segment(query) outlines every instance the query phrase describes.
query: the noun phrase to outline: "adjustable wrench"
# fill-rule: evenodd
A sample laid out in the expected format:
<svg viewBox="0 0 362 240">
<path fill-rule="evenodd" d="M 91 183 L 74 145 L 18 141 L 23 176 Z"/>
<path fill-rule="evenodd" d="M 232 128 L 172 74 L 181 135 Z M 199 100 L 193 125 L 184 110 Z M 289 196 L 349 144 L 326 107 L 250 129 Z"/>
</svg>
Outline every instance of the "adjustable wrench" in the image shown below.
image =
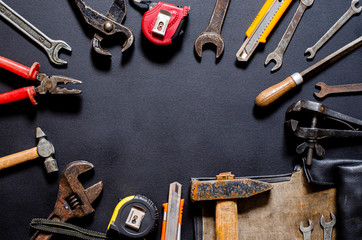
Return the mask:
<svg viewBox="0 0 362 240">
<path fill-rule="evenodd" d="M 362 9 L 361 5 L 358 9 L 356 6 L 359 2 L 359 0 L 352 0 L 350 8 L 347 11 L 332 27 L 328 30 L 314 46 L 306 49 L 305 54 L 310 54 L 310 55 L 307 59 L 311 60 L 312 59 L 313 59 L 317 51 L 335 34 L 351 17 L 355 15 L 360 13 Z"/>
<path fill-rule="evenodd" d="M 324 220 L 324 216 L 322 215 L 320 222 L 321 226 L 322 226 L 324 231 L 323 236 L 323 240 L 332 240 L 332 234 L 333 228 L 336 223 L 336 218 L 335 216 L 331 211 L 330 214 L 332 220 L 329 222 L 325 222 Z"/>
<path fill-rule="evenodd" d="M 298 7 L 292 19 L 280 41 L 276 49 L 267 56 L 265 63 L 265 65 L 268 65 L 271 60 L 274 60 L 276 64 L 271 70 L 271 72 L 273 72 L 277 70 L 281 67 L 283 60 L 283 56 L 298 25 L 306 9 L 312 5 L 314 1 L 315 0 L 300 0 L 299 6 Z"/>
<path fill-rule="evenodd" d="M 362 85 L 361 83 L 357 84 L 351 84 L 341 85 L 329 86 L 324 83 L 325 82 L 320 82 L 315 85 L 315 86 L 320 88 L 320 92 L 315 92 L 314 94 L 317 98 L 321 99 L 325 97 L 330 94 L 353 93 L 358 92 L 362 92 Z"/>
<path fill-rule="evenodd" d="M 59 50 L 63 48 L 71 52 L 71 47 L 65 42 L 61 40 L 54 40 L 50 38 L 30 23 L 2 1 L 0 0 L 0 15 L 6 19 L 10 23 L 34 41 L 46 51 L 51 62 L 55 64 L 60 65 L 67 64 L 67 62 L 61 59 L 59 59 L 58 54 Z"/>
<path fill-rule="evenodd" d="M 204 32 L 201 33 L 195 41 L 195 50 L 199 57 L 202 57 L 202 48 L 205 43 L 212 43 L 217 46 L 216 53 L 216 58 L 220 57 L 224 50 L 224 41 L 221 35 L 221 31 L 228 7 L 231 0 L 217 0 L 215 4 L 214 10 L 208 25 Z"/>
<path fill-rule="evenodd" d="M 67 165 L 61 175 L 59 182 L 59 188 L 57 200 L 53 211 L 48 218 L 48 219 L 61 222 L 64 222 L 71 218 L 80 218 L 89 215 L 95 211 L 91 205 L 97 198 L 100 194 L 102 190 L 103 186 L 102 180 L 86 189 L 84 189 L 82 184 L 79 182 L 78 177 L 79 175 L 92 169 L 94 166 L 90 163 L 86 161 L 74 161 Z M 51 234 L 38 231 L 32 236 L 31 240 L 47 240 L 51 238 L 53 234 Z"/>
<path fill-rule="evenodd" d="M 308 227 L 303 227 L 303 222 L 300 223 L 300 230 L 303 234 L 303 239 L 306 240 L 311 240 L 311 232 L 313 229 L 312 221 L 310 220 L 308 220 Z"/>
</svg>

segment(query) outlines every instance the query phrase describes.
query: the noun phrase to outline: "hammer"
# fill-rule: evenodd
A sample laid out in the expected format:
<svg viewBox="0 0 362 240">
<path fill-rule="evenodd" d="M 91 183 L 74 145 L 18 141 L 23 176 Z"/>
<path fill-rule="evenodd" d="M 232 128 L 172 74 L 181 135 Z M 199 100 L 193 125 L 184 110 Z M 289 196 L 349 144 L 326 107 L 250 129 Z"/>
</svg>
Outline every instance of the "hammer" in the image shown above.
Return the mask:
<svg viewBox="0 0 362 240">
<path fill-rule="evenodd" d="M 28 161 L 36 159 L 40 157 L 45 159 L 44 163 L 47 173 L 57 172 L 58 170 L 57 162 L 53 157 L 55 151 L 54 147 L 51 142 L 47 140 L 45 134 L 40 127 L 36 127 L 36 137 L 39 141 L 37 146 L 33 148 L 23 151 L 10 155 L 0 158 L 0 170 Z"/>
<path fill-rule="evenodd" d="M 191 179 L 191 201 L 217 200 L 216 205 L 215 219 L 216 235 L 216 240 L 238 240 L 238 223 L 237 198 L 246 198 L 269 190 L 272 188 L 272 184 L 245 178 L 241 178 L 235 179 L 235 176 L 229 172 L 225 172 L 216 176 L 216 180 L 201 181 L 197 179 Z"/>
</svg>

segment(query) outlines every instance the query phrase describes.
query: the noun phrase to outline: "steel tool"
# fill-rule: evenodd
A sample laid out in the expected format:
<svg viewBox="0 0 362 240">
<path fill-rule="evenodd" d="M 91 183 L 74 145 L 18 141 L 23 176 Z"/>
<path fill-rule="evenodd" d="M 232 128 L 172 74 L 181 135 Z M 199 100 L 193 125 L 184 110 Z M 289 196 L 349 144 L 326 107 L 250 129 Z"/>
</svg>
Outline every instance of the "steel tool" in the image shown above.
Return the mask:
<svg viewBox="0 0 362 240">
<path fill-rule="evenodd" d="M 314 46 L 306 49 L 305 54 L 310 54 L 307 59 L 313 59 L 317 51 L 335 34 L 351 17 L 355 15 L 360 13 L 362 9 L 362 6 L 358 8 L 356 6 L 359 2 L 359 0 L 352 0 L 351 5 L 347 12 L 328 30 Z"/>
<path fill-rule="evenodd" d="M 53 144 L 47 140 L 46 135 L 39 126 L 36 129 L 36 138 L 38 139 L 38 143 L 36 147 L 20 152 L 0 158 L 0 170 L 25 162 L 36 159 L 40 157 L 44 158 L 44 165 L 47 173 L 57 172 L 58 170 L 57 162 L 53 157 L 55 150 Z"/>
<path fill-rule="evenodd" d="M 59 50 L 63 48 L 68 51 L 71 51 L 71 47 L 65 42 L 61 40 L 55 40 L 51 39 L 25 19 L 16 12 L 2 1 L 0 0 L 0 15 L 6 20 L 30 38 L 45 50 L 48 56 L 50 61 L 55 64 L 60 65 L 67 64 L 67 62 L 63 60 L 58 57 Z"/>
<path fill-rule="evenodd" d="M 186 6 L 182 7 L 176 6 L 172 4 L 163 2 L 155 2 L 147 0 L 131 0 L 138 8 L 145 11 L 145 12 L 142 18 L 142 31 L 145 37 L 151 42 L 157 45 L 168 45 L 173 43 L 183 32 L 183 28 L 186 18 L 188 15 L 190 7 Z"/>
<path fill-rule="evenodd" d="M 168 201 L 167 205 L 164 204 L 165 209 L 166 208 L 162 228 L 161 240 L 181 240 L 181 221 L 182 217 L 183 207 L 184 200 L 181 199 L 181 192 L 182 186 L 179 182 L 175 182 L 170 184 L 169 188 L 169 192 Z"/>
<path fill-rule="evenodd" d="M 355 93 L 358 92 L 362 92 L 362 84 L 360 83 L 356 84 L 338 85 L 333 86 L 329 86 L 323 82 L 320 82 L 315 85 L 318 88 L 320 88 L 320 92 L 316 92 L 315 91 L 314 96 L 320 99 L 332 94 Z"/>
<path fill-rule="evenodd" d="M 362 128 L 362 120 L 357 119 L 329 109 L 320 103 L 304 100 L 300 100 L 289 107 L 286 112 L 286 118 L 285 125 L 287 129 L 299 138 L 305 139 L 305 141 L 296 148 L 297 153 L 301 154 L 307 151 L 306 164 L 311 166 L 314 150 L 318 156 L 322 156 L 326 153 L 324 149 L 318 142 L 318 140 L 330 138 L 362 137 L 362 130 L 358 130 Z M 311 124 L 309 126 L 305 126 L 307 122 Z M 323 125 L 329 126 L 323 129 Z"/>
<path fill-rule="evenodd" d="M 282 66 L 283 60 L 283 56 L 298 25 L 306 9 L 312 5 L 314 1 L 315 0 L 300 0 L 299 6 L 298 7 L 292 19 L 285 32 L 276 49 L 267 56 L 265 63 L 265 65 L 269 65 L 270 61 L 274 60 L 276 64 L 271 70 L 271 72 L 273 72 L 277 70 Z"/>
<path fill-rule="evenodd" d="M 348 54 L 362 45 L 362 36 L 336 51 L 300 73 L 295 73 L 281 82 L 270 87 L 263 91 L 257 96 L 255 100 L 255 104 L 260 107 L 264 107 L 268 106 L 274 102 L 286 93 L 292 89 L 302 84 L 304 79 L 304 78 L 308 78 L 320 71 L 326 67 L 340 59 L 344 56 Z"/>
<path fill-rule="evenodd" d="M 224 41 L 221 35 L 222 26 L 229 6 L 230 0 L 217 0 L 210 20 L 208 25 L 204 32 L 201 33 L 195 41 L 195 50 L 199 57 L 202 57 L 202 48 L 204 44 L 211 43 L 216 46 L 216 58 L 220 57 L 224 50 Z"/>
<path fill-rule="evenodd" d="M 80 94 L 82 90 L 74 89 L 69 89 L 63 88 L 58 86 L 58 84 L 66 84 L 70 83 L 77 84 L 81 84 L 82 82 L 78 80 L 71 78 L 63 76 L 50 76 L 50 77 L 43 73 L 39 73 L 39 64 L 40 63 L 36 62 L 29 68 L 25 66 L 8 59 L 0 56 L 0 67 L 12 72 L 20 76 L 29 80 L 35 81 L 36 80 L 40 82 L 40 85 L 37 87 L 32 86 L 28 87 L 25 87 L 5 93 L 0 94 L 0 104 L 4 104 L 21 100 L 29 98 L 33 105 L 37 105 L 37 102 L 34 97 L 38 94 Z"/>
<path fill-rule="evenodd" d="M 238 61 L 248 61 L 250 57 L 260 42 L 262 43 L 266 43 L 266 39 L 279 20 L 286 10 L 292 1 L 293 0 L 266 0 L 264 5 L 253 22 L 250 26 L 246 33 L 247 38 L 239 50 L 236 55 Z"/>
<path fill-rule="evenodd" d="M 102 180 L 86 189 L 82 185 L 78 180 L 78 176 L 94 168 L 92 164 L 86 161 L 75 161 L 68 164 L 63 171 L 60 177 L 59 184 L 59 188 L 57 200 L 53 212 L 49 215 L 48 219 L 61 222 L 64 222 L 72 218 L 80 218 L 89 215 L 95 211 L 91 204 L 97 199 L 101 192 L 103 187 Z M 32 236 L 31 240 L 46 240 L 51 238 L 52 234 L 45 233 L 38 231 Z"/>
<path fill-rule="evenodd" d="M 310 220 L 308 220 L 308 225 L 307 227 L 303 227 L 303 222 L 300 223 L 300 230 L 303 234 L 303 240 L 311 240 L 311 233 L 313 229 L 312 221 Z"/>
<path fill-rule="evenodd" d="M 134 41 L 134 34 L 130 29 L 126 27 L 121 24 L 126 16 L 126 0 L 114 0 L 112 5 L 106 15 L 104 15 L 96 11 L 89 6 L 82 0 L 75 0 L 75 1 L 83 16 L 86 22 L 93 27 L 102 33 L 106 37 L 112 37 L 118 33 L 122 33 L 126 39 L 122 47 L 122 52 L 126 51 L 127 49 L 131 47 Z M 97 53 L 103 55 L 107 56 L 111 56 L 111 53 L 101 47 L 101 43 L 103 38 L 100 34 L 95 33 L 93 37 L 91 42 L 93 50 Z"/>
<path fill-rule="evenodd" d="M 323 234 L 323 240 L 332 240 L 332 234 L 333 228 L 336 223 L 336 218 L 335 216 L 331 211 L 330 214 L 332 220 L 329 222 L 325 222 L 323 214 L 320 221 L 321 226 L 322 226 L 324 231 Z"/>
<path fill-rule="evenodd" d="M 201 181 L 197 179 L 191 179 L 191 190 L 190 188 L 191 201 L 195 202 L 196 201 L 217 200 L 216 205 L 216 216 L 215 220 L 216 238 L 218 240 L 233 240 L 238 239 L 238 220 L 237 203 L 236 199 L 241 198 L 247 198 L 260 193 L 270 190 L 273 186 L 271 184 L 246 178 L 235 179 L 235 176 L 229 172 L 221 173 L 216 176 L 216 180 Z"/>
</svg>

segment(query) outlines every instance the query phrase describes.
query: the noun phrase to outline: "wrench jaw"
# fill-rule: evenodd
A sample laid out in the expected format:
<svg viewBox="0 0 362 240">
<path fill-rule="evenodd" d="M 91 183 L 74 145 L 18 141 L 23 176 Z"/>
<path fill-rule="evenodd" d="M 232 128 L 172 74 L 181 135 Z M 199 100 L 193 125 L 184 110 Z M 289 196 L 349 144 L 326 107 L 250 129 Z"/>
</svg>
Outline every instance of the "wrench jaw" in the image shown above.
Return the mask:
<svg viewBox="0 0 362 240">
<path fill-rule="evenodd" d="M 203 32 L 195 41 L 195 45 L 194 43 L 196 53 L 197 53 L 200 58 L 202 57 L 202 49 L 204 44 L 211 43 L 215 45 L 216 47 L 216 58 L 219 58 L 222 54 L 224 50 L 224 45 L 225 47 L 224 41 L 221 35 L 213 32 Z"/>
<path fill-rule="evenodd" d="M 310 55 L 306 58 L 309 60 L 311 60 L 315 57 L 316 53 L 316 52 L 313 47 L 309 47 L 311 48 L 307 48 L 305 52 L 305 55 L 309 55 L 308 54 Z"/>
<path fill-rule="evenodd" d="M 328 94 L 325 90 L 328 86 L 324 83 L 322 82 L 320 82 L 316 84 L 315 87 L 320 89 L 320 91 L 318 92 L 314 92 L 314 96 L 319 99 L 325 98 L 324 97 Z"/>
<path fill-rule="evenodd" d="M 271 72 L 277 71 L 282 65 L 283 60 L 283 56 L 280 55 L 275 52 L 271 52 L 267 57 L 265 62 L 265 66 L 266 66 L 272 61 L 273 61 L 277 64 L 271 69 Z"/>
<path fill-rule="evenodd" d="M 65 42 L 61 40 L 56 40 L 52 42 L 53 46 L 48 50 L 47 51 L 48 56 L 51 62 L 57 65 L 63 65 L 67 64 L 67 62 L 59 58 L 59 53 L 60 49 L 64 49 L 67 51 L 71 52 L 72 50 L 72 48 Z"/>
<path fill-rule="evenodd" d="M 362 10 L 362 6 L 358 7 L 357 6 L 358 2 L 359 4 L 359 0 L 353 0 L 351 4 L 351 9 L 357 14 L 359 14 Z"/>
<path fill-rule="evenodd" d="M 90 187 L 85 190 L 80 182 L 79 183 L 78 177 L 79 175 L 88 171 L 94 168 L 92 164 L 86 161 L 76 161 L 67 165 L 60 178 L 59 188 L 57 200 L 54 208 L 53 215 L 61 221 L 64 222 L 71 218 L 77 217 L 78 218 L 86 216 L 94 212 L 95 211 L 91 204 L 98 198 L 102 190 L 103 186 L 102 180 Z"/>
<path fill-rule="evenodd" d="M 321 217 L 320 223 L 323 228 L 329 227 L 333 227 L 336 223 L 336 217 L 331 211 L 330 213 L 331 221 L 329 222 L 325 222 L 323 214 Z"/>
</svg>

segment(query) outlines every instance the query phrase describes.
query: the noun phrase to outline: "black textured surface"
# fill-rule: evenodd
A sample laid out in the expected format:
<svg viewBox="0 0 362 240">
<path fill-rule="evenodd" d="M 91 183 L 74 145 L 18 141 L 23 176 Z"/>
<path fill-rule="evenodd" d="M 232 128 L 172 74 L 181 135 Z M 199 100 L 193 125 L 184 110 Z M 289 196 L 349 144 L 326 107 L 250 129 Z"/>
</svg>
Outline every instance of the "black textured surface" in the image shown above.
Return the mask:
<svg viewBox="0 0 362 240">
<path fill-rule="evenodd" d="M 284 115 L 287 107 L 298 100 L 305 99 L 313 100 L 314 85 L 322 80 L 331 85 L 361 82 L 362 49 L 357 50 L 306 82 L 302 87 L 285 97 L 271 108 L 261 110 L 254 107 L 254 98 L 264 89 L 280 81 L 295 72 L 299 72 L 361 35 L 362 31 L 361 16 L 355 16 L 322 48 L 311 63 L 303 54 L 306 48 L 312 46 L 344 13 L 350 5 L 350 0 L 315 1 L 314 6 L 306 11 L 285 55 L 282 68 L 274 74 L 269 74 L 273 64 L 264 68 L 265 57 L 275 49 L 298 5 L 298 1 L 294 1 L 269 37 L 266 45 L 261 44 L 247 64 L 237 63 L 235 55 L 245 38 L 245 32 L 265 2 L 251 0 L 231 1 L 222 32 L 225 43 L 225 50 L 220 60 L 215 60 L 214 47 L 206 47 L 201 60 L 196 57 L 193 48 L 194 41 L 207 26 L 215 1 L 185 0 L 169 0 L 176 5 L 189 5 L 191 10 L 183 38 L 172 46 L 160 47 L 152 45 L 141 34 L 141 13 L 128 4 L 126 18 L 124 24 L 134 32 L 136 40 L 133 47 L 122 55 L 121 50 L 122 41 L 107 41 L 102 45 L 114 55 L 110 61 L 92 53 L 90 43 L 94 30 L 85 23 L 73 1 L 48 1 L 34 0 L 28 1 L 6 0 L 5 2 L 51 38 L 65 40 L 73 49 L 72 54 L 61 53 L 60 57 L 69 62 L 66 67 L 52 66 L 44 52 L 2 19 L 0 21 L 0 55 L 28 66 L 37 61 L 41 64 L 40 71 L 52 75 L 66 75 L 83 81 L 81 96 L 42 96 L 38 98 L 39 105 L 35 107 L 26 101 L 0 106 L 0 157 L 36 146 L 35 127 L 40 126 L 54 145 L 60 171 L 70 162 L 77 160 L 87 160 L 95 164 L 95 171 L 89 178 L 83 177 L 85 188 L 100 180 L 104 181 L 104 191 L 95 205 L 96 212 L 93 216 L 71 222 L 82 227 L 105 232 L 110 218 L 119 198 L 139 193 L 149 197 L 161 212 L 162 204 L 167 201 L 169 184 L 175 180 L 183 184 L 183 196 L 186 200 L 185 205 L 181 239 L 193 239 L 193 211 L 189 197 L 189 181 L 190 177 L 214 176 L 223 171 L 231 171 L 237 176 L 290 173 L 299 158 L 295 152 L 296 142 L 284 134 Z M 33 217 L 48 217 L 56 201 L 58 179 L 47 177 L 41 161 L 38 160 L 0 171 L 0 225 L 1 239 L 29 239 L 33 232 L 28 225 Z M 362 120 L 362 94 L 350 96 L 329 97 L 323 103 L 330 108 Z M 323 145 L 326 149 L 326 157 L 360 159 L 362 155 L 361 140 L 345 141 L 331 141 Z M 0 85 L 1 93 L 33 83 L 0 69 L 1 78 Z M 88 5 L 106 14 L 112 1 L 87 0 Z M 160 226 L 157 233 L 153 239 L 159 239 L 161 232 Z"/>
</svg>

